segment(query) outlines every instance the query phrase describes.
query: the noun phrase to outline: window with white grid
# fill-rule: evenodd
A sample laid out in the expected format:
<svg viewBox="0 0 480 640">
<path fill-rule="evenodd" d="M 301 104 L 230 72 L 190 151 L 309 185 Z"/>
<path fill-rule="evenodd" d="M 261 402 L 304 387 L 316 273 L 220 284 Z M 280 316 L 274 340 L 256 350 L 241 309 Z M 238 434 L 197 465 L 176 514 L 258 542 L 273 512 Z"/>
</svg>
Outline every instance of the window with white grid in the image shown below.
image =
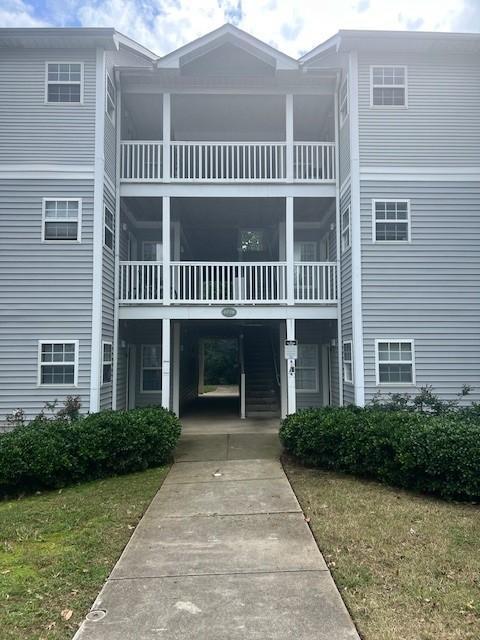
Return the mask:
<svg viewBox="0 0 480 640">
<path fill-rule="evenodd" d="M 371 106 L 392 107 L 403 107 L 407 106 L 407 68 L 403 66 L 386 65 L 388 66 L 371 66 Z"/>
<path fill-rule="evenodd" d="M 102 383 L 105 384 L 112 382 L 112 371 L 113 357 L 112 342 L 103 342 L 102 349 Z"/>
<path fill-rule="evenodd" d="M 141 390 L 144 393 L 153 393 L 160 392 L 162 388 L 161 348 L 161 344 L 155 344 L 153 345 L 142 345 Z"/>
<path fill-rule="evenodd" d="M 349 205 L 341 214 L 341 228 L 342 226 L 341 234 L 341 238 L 342 254 L 349 249 L 351 245 L 351 210 Z"/>
<path fill-rule="evenodd" d="M 373 200 L 374 229 L 374 242 L 409 242 L 410 238 L 410 206 L 408 200 Z"/>
<path fill-rule="evenodd" d="M 296 390 L 299 392 L 314 392 L 318 391 L 319 366 L 318 357 L 318 344 L 298 344 L 298 356 L 296 362 Z"/>
<path fill-rule="evenodd" d="M 104 206 L 104 244 L 108 249 L 113 250 L 114 244 L 114 216 L 112 212 L 108 206 Z"/>
<path fill-rule="evenodd" d="M 80 241 L 81 199 L 43 199 L 43 214 L 42 239 L 45 241 L 70 241 L 75 242 Z"/>
<path fill-rule="evenodd" d="M 77 384 L 78 350 L 78 341 L 59 342 L 55 341 L 39 341 L 39 364 L 38 381 L 40 385 L 59 386 L 73 386 Z"/>
<path fill-rule="evenodd" d="M 50 62 L 46 64 L 46 102 L 51 103 L 78 104 L 83 102 L 83 63 Z"/>
<path fill-rule="evenodd" d="M 414 356 L 414 345 L 413 340 L 395 340 L 376 340 L 376 363 L 377 385 L 402 385 L 415 383 Z"/>
<path fill-rule="evenodd" d="M 345 78 L 340 88 L 339 97 L 340 124 L 341 127 L 347 119 L 349 114 L 349 107 L 348 84 L 348 78 Z"/>
<path fill-rule="evenodd" d="M 106 102 L 105 106 L 107 115 L 113 124 L 115 124 L 116 95 L 116 91 L 115 86 L 109 74 L 107 72 L 106 79 Z"/>
<path fill-rule="evenodd" d="M 343 341 L 343 377 L 345 382 L 352 383 L 353 381 L 353 364 L 352 345 L 352 341 Z"/>
</svg>

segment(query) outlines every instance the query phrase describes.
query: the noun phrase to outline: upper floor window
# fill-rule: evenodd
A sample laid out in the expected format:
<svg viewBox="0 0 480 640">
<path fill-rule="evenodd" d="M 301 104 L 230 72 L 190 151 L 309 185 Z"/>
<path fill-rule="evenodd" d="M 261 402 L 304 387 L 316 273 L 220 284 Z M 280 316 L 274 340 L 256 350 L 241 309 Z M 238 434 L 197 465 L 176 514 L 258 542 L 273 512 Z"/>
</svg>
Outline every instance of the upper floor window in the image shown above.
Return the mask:
<svg viewBox="0 0 480 640">
<path fill-rule="evenodd" d="M 348 117 L 349 113 L 348 85 L 348 77 L 346 77 L 343 82 L 340 88 L 339 97 L 340 124 L 341 127 Z"/>
<path fill-rule="evenodd" d="M 80 241 L 81 227 L 81 199 L 43 199 L 43 208 L 42 239 L 45 241 L 63 241 L 72 242 Z"/>
<path fill-rule="evenodd" d="M 39 341 L 39 362 L 38 381 L 39 385 L 66 386 L 73 386 L 77 384 L 78 354 L 78 341 L 69 341 L 65 342 L 53 341 Z"/>
<path fill-rule="evenodd" d="M 46 102 L 51 103 L 82 103 L 83 99 L 83 63 L 56 63 L 47 63 L 46 76 Z"/>
<path fill-rule="evenodd" d="M 102 347 L 102 383 L 105 384 L 112 382 L 112 361 L 113 363 L 112 342 L 103 342 Z"/>
<path fill-rule="evenodd" d="M 319 369 L 318 344 L 298 344 L 298 355 L 296 363 L 296 390 L 299 392 L 317 392 L 319 387 Z"/>
<path fill-rule="evenodd" d="M 114 240 L 114 217 L 112 211 L 106 205 L 104 208 L 104 245 L 111 250 L 113 250 Z"/>
<path fill-rule="evenodd" d="M 373 238 L 374 242 L 409 242 L 410 238 L 410 209 L 408 200 L 373 200 L 373 211 L 374 221 Z"/>
<path fill-rule="evenodd" d="M 342 253 L 349 249 L 351 245 L 351 210 L 349 205 L 342 213 L 341 218 L 342 228 L 341 233 L 341 237 Z"/>
<path fill-rule="evenodd" d="M 106 112 L 112 123 L 115 124 L 116 95 L 115 86 L 109 74 L 107 72 L 106 79 Z"/>
<path fill-rule="evenodd" d="M 396 66 L 390 65 L 388 66 L 372 66 L 370 70 L 371 72 L 371 106 L 384 106 L 403 107 L 407 106 L 407 68 L 404 66 Z"/>
<path fill-rule="evenodd" d="M 343 378 L 345 382 L 352 383 L 353 381 L 353 365 L 352 344 L 352 341 L 343 341 Z"/>
<path fill-rule="evenodd" d="M 376 340 L 376 379 L 377 385 L 387 384 L 392 385 L 396 385 L 415 384 L 414 357 L 414 345 L 413 340 Z"/>
</svg>

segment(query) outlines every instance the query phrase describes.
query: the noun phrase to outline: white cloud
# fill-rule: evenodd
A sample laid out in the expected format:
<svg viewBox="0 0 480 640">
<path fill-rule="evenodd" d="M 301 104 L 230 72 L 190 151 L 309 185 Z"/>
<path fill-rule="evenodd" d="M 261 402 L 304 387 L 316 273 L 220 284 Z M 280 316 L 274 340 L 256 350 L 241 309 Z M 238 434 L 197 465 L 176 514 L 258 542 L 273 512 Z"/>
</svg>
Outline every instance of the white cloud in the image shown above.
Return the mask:
<svg viewBox="0 0 480 640">
<path fill-rule="evenodd" d="M 112 26 L 162 55 L 218 27 L 229 19 L 245 30 L 295 57 L 317 45 L 341 29 L 417 29 L 437 31 L 457 29 L 480 30 L 479 0 L 405 0 L 337 0 L 334 4 L 329 0 L 78 0 L 41 0 L 42 8 L 47 7 L 51 16 L 50 23 L 54 25 L 80 24 L 86 26 Z M 36 11 L 22 0 L 1 0 L 0 24 L 7 26 L 40 26 L 43 22 L 35 18 Z"/>
</svg>

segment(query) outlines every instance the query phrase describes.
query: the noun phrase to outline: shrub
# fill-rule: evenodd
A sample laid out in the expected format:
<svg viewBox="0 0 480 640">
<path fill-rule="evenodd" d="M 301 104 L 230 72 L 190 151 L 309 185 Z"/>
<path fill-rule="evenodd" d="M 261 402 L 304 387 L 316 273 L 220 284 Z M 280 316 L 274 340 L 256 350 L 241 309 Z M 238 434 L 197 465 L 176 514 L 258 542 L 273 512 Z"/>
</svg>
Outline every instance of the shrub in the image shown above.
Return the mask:
<svg viewBox="0 0 480 640">
<path fill-rule="evenodd" d="M 359 408 L 351 406 L 339 408 L 330 407 L 305 410 L 289 416 L 281 423 L 280 436 L 287 451 L 308 465 L 350 473 L 372 478 L 402 487 L 437 494 L 443 497 L 473 500 L 480 498 L 480 414 L 477 407 L 439 415 L 420 412 L 391 409 L 387 411 L 376 407 Z"/>
<path fill-rule="evenodd" d="M 148 408 L 126 411 L 105 411 L 75 420 L 66 417 L 50 420 L 40 417 L 30 423 L 0 437 L 0 494 L 16 493 L 44 488 L 58 488 L 70 483 L 132 472 L 163 464 L 169 460 L 180 435 L 180 423 L 175 414 L 162 408 Z"/>
</svg>

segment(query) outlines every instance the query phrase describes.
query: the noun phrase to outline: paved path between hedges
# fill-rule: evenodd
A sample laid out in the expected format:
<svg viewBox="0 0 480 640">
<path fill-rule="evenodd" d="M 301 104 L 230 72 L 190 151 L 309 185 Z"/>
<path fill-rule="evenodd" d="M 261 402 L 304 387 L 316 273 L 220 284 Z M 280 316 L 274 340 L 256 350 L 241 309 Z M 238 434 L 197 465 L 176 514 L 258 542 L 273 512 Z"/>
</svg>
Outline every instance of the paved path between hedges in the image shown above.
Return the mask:
<svg viewBox="0 0 480 640">
<path fill-rule="evenodd" d="M 277 434 L 251 433 L 184 435 L 177 449 L 175 462 L 75 637 L 81 640 L 360 640 L 355 629 L 278 459 L 280 448 Z"/>
</svg>

